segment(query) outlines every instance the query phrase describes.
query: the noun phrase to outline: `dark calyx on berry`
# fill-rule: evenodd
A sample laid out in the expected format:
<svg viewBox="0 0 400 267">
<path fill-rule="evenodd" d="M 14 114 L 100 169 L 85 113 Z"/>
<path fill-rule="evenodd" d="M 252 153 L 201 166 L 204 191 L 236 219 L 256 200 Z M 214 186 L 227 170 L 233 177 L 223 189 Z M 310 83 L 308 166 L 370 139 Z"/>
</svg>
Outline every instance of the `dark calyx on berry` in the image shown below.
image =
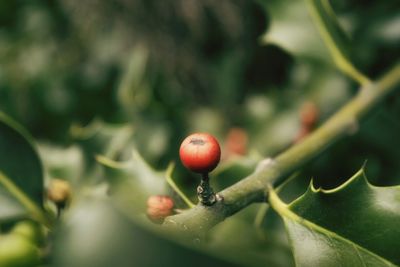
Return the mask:
<svg viewBox="0 0 400 267">
<path fill-rule="evenodd" d="M 204 145 L 206 142 L 204 140 L 196 138 L 192 138 L 194 139 L 190 139 L 192 140 L 189 142 L 195 145 Z"/>
</svg>

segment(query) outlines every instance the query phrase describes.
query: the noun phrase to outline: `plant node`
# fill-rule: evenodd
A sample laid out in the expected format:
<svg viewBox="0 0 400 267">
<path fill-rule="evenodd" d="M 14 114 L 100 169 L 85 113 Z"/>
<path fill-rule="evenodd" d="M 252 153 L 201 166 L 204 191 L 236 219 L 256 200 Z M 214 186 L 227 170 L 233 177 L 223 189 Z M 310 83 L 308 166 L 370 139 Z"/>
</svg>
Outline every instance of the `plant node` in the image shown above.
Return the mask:
<svg viewBox="0 0 400 267">
<path fill-rule="evenodd" d="M 209 178 L 208 173 L 204 174 L 203 173 L 202 178 L 200 184 L 197 188 L 197 193 L 199 201 L 204 205 L 209 206 L 213 205 L 217 200 L 217 197 L 210 185 L 209 182 Z"/>
</svg>

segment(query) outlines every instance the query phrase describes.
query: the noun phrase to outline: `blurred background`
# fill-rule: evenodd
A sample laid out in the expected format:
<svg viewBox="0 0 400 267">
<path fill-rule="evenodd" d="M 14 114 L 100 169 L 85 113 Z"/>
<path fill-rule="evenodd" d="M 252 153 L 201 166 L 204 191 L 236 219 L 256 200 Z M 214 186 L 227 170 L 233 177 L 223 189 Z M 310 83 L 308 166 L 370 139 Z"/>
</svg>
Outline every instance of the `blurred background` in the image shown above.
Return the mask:
<svg viewBox="0 0 400 267">
<path fill-rule="evenodd" d="M 177 149 L 183 137 L 194 131 L 209 131 L 224 142 L 231 128 L 241 128 L 247 136 L 246 151 L 257 150 L 262 156 L 272 156 L 292 143 L 301 128 L 299 114 L 303 102 L 310 101 L 317 107 L 319 124 L 358 89 L 355 84 L 332 68 L 329 56 L 308 17 L 304 7 L 291 1 L 157 1 L 123 0 L 102 2 L 93 0 L 81 1 L 0 1 L 0 109 L 22 123 L 37 139 L 68 147 L 80 138 L 77 129 L 98 120 L 103 124 L 130 124 L 134 129 L 134 144 L 151 164 L 159 168 L 177 158 Z M 398 142 L 400 100 L 398 94 L 391 97 L 379 112 L 374 113 L 357 137 L 343 141 L 320 160 L 318 166 L 313 170 L 314 176 L 346 177 L 368 159 L 371 178 L 390 183 L 397 176 Z M 397 1 L 353 1 L 332 2 L 343 27 L 351 40 L 350 54 L 358 67 L 370 77 L 377 78 L 399 59 L 400 18 L 396 9 Z M 269 31 L 286 37 L 274 42 L 266 42 Z M 287 43 L 296 48 L 289 52 L 285 48 Z"/>
<path fill-rule="evenodd" d="M 191 199 L 195 199 L 195 185 L 199 181 L 179 164 L 178 149 L 185 136 L 195 131 L 210 132 L 220 140 L 224 152 L 220 167 L 215 172 L 215 187 L 220 190 L 250 173 L 262 157 L 271 157 L 298 141 L 314 129 L 357 92 L 359 86 L 335 69 L 327 50 L 310 20 L 303 2 L 291 0 L 252 1 L 238 0 L 203 1 L 193 0 L 120 0 L 106 1 L 84 0 L 17 0 L 13 1 L 0 1 L 0 110 L 10 115 L 28 129 L 38 142 L 41 155 L 51 176 L 75 181 L 88 179 L 95 184 L 100 180 L 95 170 L 95 155 L 104 155 L 116 161 L 129 160 L 133 148 L 155 169 L 165 169 L 170 161 L 177 161 L 174 177 Z M 392 185 L 400 183 L 400 120 L 400 91 L 389 97 L 352 135 L 337 144 L 300 171 L 303 178 L 293 190 L 302 193 L 313 176 L 317 185 L 332 189 L 357 171 L 367 159 L 368 180 L 377 185 Z M 348 52 L 356 66 L 373 79 L 378 78 L 400 59 L 400 19 L 398 1 L 341 0 L 331 2 L 340 22 L 350 41 Z M 278 258 L 275 263 L 284 266 L 287 262 Z"/>
</svg>

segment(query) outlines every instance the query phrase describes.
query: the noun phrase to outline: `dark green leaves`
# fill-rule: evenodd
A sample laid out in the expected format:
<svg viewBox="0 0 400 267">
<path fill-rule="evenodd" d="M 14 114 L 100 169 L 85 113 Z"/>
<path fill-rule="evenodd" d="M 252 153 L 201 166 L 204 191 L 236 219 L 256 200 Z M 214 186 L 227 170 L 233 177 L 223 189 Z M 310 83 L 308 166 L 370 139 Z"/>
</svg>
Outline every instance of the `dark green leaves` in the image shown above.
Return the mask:
<svg viewBox="0 0 400 267">
<path fill-rule="evenodd" d="M 29 136 L 22 127 L 4 114 L 0 112 L 0 171 L 3 175 L 2 178 L 9 180 L 16 186 L 29 198 L 38 206 L 42 206 L 43 200 L 43 172 L 41 162 Z M 0 183 L 0 198 L 1 202 L 0 215 L 0 220 L 9 219 L 22 216 L 25 212 L 25 209 Z"/>
<path fill-rule="evenodd" d="M 339 25 L 338 20 L 328 0 L 307 0 L 308 5 L 310 12 L 315 24 L 318 28 L 319 32 L 330 52 L 334 62 L 340 70 L 361 84 L 366 84 L 370 82 L 368 78 L 363 74 L 354 66 L 350 57 L 348 39 Z"/>
<path fill-rule="evenodd" d="M 272 190 L 270 200 L 271 205 L 283 218 L 294 249 L 294 257 L 298 266 L 392 266 L 400 263 L 400 257 L 398 251 L 400 244 L 400 231 L 398 225 L 400 218 L 400 187 L 376 187 L 369 184 L 365 177 L 362 169 L 349 180 L 341 186 L 332 190 L 315 189 L 312 183 L 306 193 L 289 205 L 284 204 Z"/>
<path fill-rule="evenodd" d="M 7 190 L 2 187 L 0 187 L 0 221 L 7 220 L 24 216 L 26 214 L 26 210 L 25 209 Z"/>
</svg>

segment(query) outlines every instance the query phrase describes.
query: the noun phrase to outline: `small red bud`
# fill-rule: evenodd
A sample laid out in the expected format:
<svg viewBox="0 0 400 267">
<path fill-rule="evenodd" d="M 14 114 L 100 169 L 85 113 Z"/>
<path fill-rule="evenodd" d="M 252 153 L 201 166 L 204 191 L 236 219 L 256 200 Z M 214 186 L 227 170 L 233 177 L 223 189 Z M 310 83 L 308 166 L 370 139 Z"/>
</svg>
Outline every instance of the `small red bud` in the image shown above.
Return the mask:
<svg viewBox="0 0 400 267">
<path fill-rule="evenodd" d="M 185 138 L 180 147 L 180 158 L 184 166 L 194 172 L 199 173 L 205 174 L 212 171 L 218 164 L 220 160 L 221 152 L 219 144 L 215 137 L 207 133 L 195 133 Z"/>
<path fill-rule="evenodd" d="M 167 196 L 155 195 L 157 196 L 150 196 L 147 201 L 147 215 L 149 219 L 156 223 L 162 223 L 165 218 L 173 214 L 174 201 L 171 197 Z"/>
<path fill-rule="evenodd" d="M 228 133 L 226 139 L 225 145 L 226 149 L 226 158 L 228 158 L 233 155 L 245 155 L 247 151 L 248 140 L 248 136 L 246 131 L 244 129 L 240 128 L 231 128 Z"/>
<path fill-rule="evenodd" d="M 318 108 L 313 102 L 305 102 L 301 108 L 300 113 L 300 117 L 301 123 L 303 127 L 312 128 L 314 127 L 317 122 L 319 113 Z"/>
</svg>

